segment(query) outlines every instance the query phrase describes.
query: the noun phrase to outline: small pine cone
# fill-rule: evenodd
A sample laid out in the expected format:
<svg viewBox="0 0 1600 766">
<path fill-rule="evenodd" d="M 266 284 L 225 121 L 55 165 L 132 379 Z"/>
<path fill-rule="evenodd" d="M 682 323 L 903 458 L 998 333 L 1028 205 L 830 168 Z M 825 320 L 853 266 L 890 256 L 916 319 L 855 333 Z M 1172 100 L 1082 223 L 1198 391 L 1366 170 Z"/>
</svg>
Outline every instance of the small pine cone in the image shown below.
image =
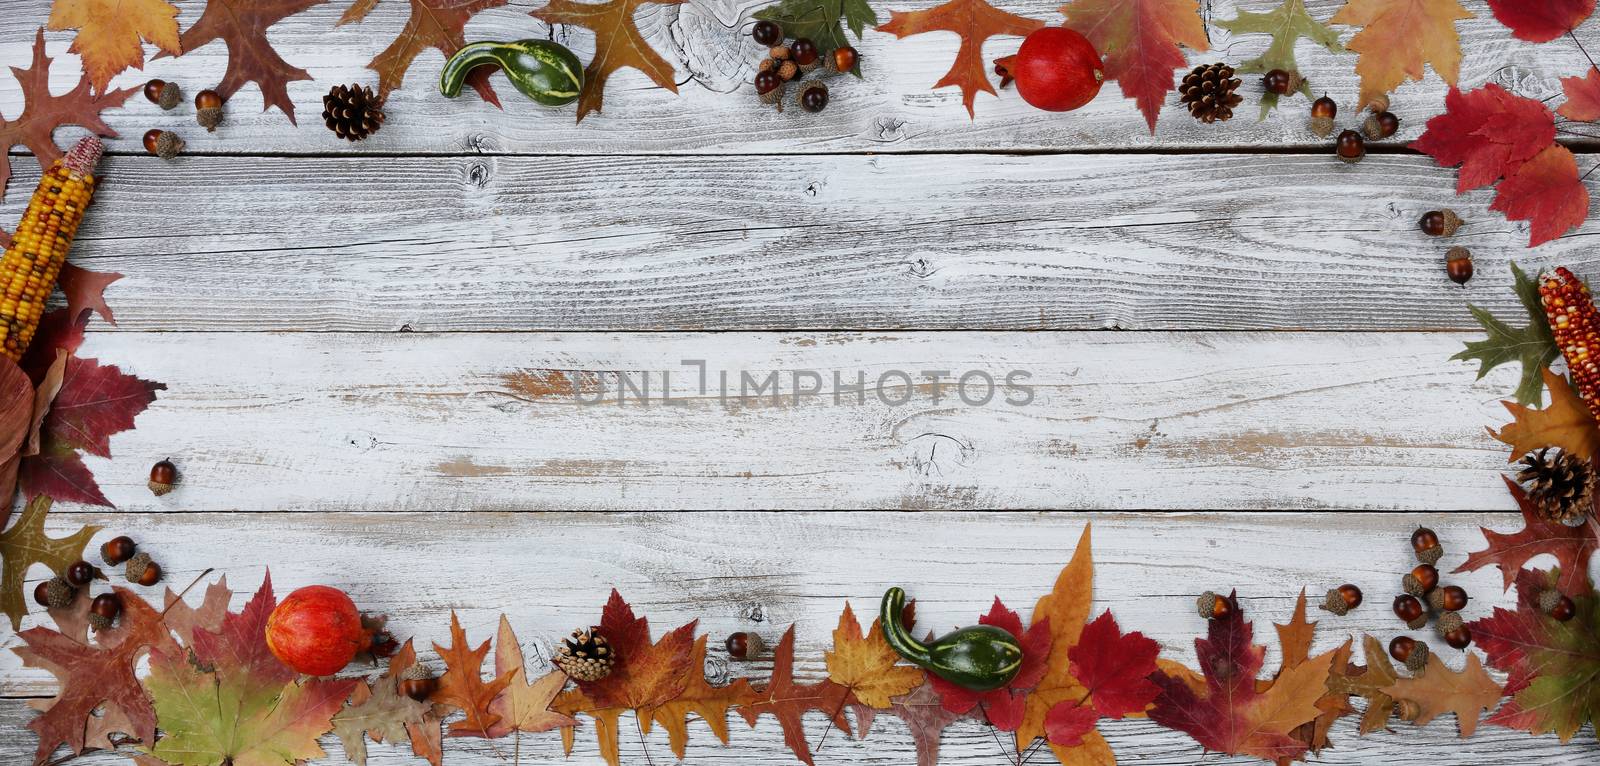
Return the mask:
<svg viewBox="0 0 1600 766">
<path fill-rule="evenodd" d="M 207 107 L 197 109 L 196 116 L 197 123 L 209 132 L 215 132 L 216 128 L 223 122 L 224 112 L 222 107 Z"/>
<path fill-rule="evenodd" d="M 1544 590 L 1540 592 L 1538 602 L 1539 609 L 1542 613 L 1549 614 L 1560 602 L 1565 595 L 1560 591 L 1552 588 Z"/>
<path fill-rule="evenodd" d="M 171 110 L 180 104 L 183 98 L 180 86 L 174 82 L 166 81 L 162 85 L 159 91 L 157 102 L 158 106 L 164 110 Z"/>
<path fill-rule="evenodd" d="M 610 645 L 596 629 L 574 630 L 571 637 L 565 639 L 553 661 L 560 669 L 575 680 L 586 682 L 598 681 L 609 675 L 615 663 L 615 656 Z"/>
<path fill-rule="evenodd" d="M 62 576 L 55 576 L 47 583 L 46 590 L 47 606 L 52 609 L 64 609 L 71 605 L 77 594 L 77 589 L 73 586 Z"/>
<path fill-rule="evenodd" d="M 144 575 L 146 570 L 153 562 L 152 558 L 148 553 L 138 552 L 125 563 L 125 578 L 130 582 L 138 583 Z"/>
<path fill-rule="evenodd" d="M 370 87 L 353 84 L 334 86 L 324 98 L 323 118 L 326 126 L 340 138 L 353 142 L 363 140 L 378 131 L 385 119 L 382 100 L 375 96 Z"/>
<path fill-rule="evenodd" d="M 781 79 L 785 81 L 791 81 L 800 73 L 800 67 L 792 61 L 783 61 L 778 67 L 778 74 Z"/>
<path fill-rule="evenodd" d="M 1349 613 L 1350 607 L 1338 589 L 1336 588 L 1328 591 L 1321 608 L 1338 616 L 1344 616 Z"/>
<path fill-rule="evenodd" d="M 1231 119 L 1233 111 L 1242 101 L 1242 97 L 1235 92 L 1242 82 L 1234 76 L 1234 69 L 1223 62 L 1195 67 L 1184 79 L 1179 88 L 1181 102 L 1195 119 L 1208 124 Z"/>
<path fill-rule="evenodd" d="M 1406 666 L 1414 676 L 1420 676 L 1425 672 L 1430 651 L 1428 645 L 1419 640 L 1414 646 L 1412 651 L 1405 661 Z"/>
<path fill-rule="evenodd" d="M 1593 415 L 1600 419 L 1600 310 L 1596 309 L 1589 288 L 1564 266 L 1541 278 L 1539 290 L 1543 307 L 1555 341 L 1565 360 L 1576 391 L 1584 400 Z"/>
<path fill-rule="evenodd" d="M 1441 636 L 1446 635 L 1457 630 L 1463 625 L 1464 621 L 1458 612 L 1444 612 L 1439 618 L 1435 625 L 1436 630 Z"/>
<path fill-rule="evenodd" d="M 1525 489 L 1542 519 L 1572 526 L 1581 525 L 1593 509 L 1596 474 L 1587 462 L 1565 452 L 1559 452 L 1552 457 L 1548 448 L 1523 456 L 1523 467 L 1515 478 Z"/>
</svg>

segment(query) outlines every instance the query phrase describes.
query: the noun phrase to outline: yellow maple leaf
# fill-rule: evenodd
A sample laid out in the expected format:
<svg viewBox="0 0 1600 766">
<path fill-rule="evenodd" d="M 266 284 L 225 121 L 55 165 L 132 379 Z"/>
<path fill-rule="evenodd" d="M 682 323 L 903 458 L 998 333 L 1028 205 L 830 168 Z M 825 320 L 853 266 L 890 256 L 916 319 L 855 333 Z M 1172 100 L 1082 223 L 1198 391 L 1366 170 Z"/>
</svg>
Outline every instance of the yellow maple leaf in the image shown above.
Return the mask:
<svg viewBox="0 0 1600 766">
<path fill-rule="evenodd" d="M 876 709 L 888 709 L 892 697 L 906 694 L 922 684 L 925 672 L 917 668 L 899 664 L 899 656 L 883 637 L 881 621 L 875 618 L 865 638 L 848 601 L 833 635 L 835 649 L 824 653 L 829 679 L 851 690 L 860 703 Z"/>
<path fill-rule="evenodd" d="M 1249 711 L 1248 731 L 1287 735 L 1303 724 L 1320 716 L 1322 711 L 1316 704 L 1327 692 L 1326 684 L 1336 649 L 1285 668 L 1266 691 L 1254 702 Z"/>
<path fill-rule="evenodd" d="M 1331 18 L 1329 23 L 1363 27 L 1345 46 L 1359 54 L 1356 70 L 1361 80 L 1360 99 L 1363 106 L 1392 91 L 1407 79 L 1422 80 L 1425 65 L 1430 63 L 1443 80 L 1453 87 L 1457 83 L 1462 54 L 1454 22 L 1474 17 L 1455 0 L 1350 0 Z"/>
<path fill-rule="evenodd" d="M 130 67 L 142 69 L 144 61 L 142 41 L 148 41 L 168 54 L 176 56 L 182 52 L 177 21 L 178 9 L 165 0 L 55 0 L 47 25 L 53 32 L 76 28 L 78 32 L 68 52 L 81 55 L 86 74 L 97 91 L 105 91 L 113 77 Z"/>
<path fill-rule="evenodd" d="M 1023 720 L 1016 733 L 1018 752 L 1022 751 L 1036 739 L 1045 737 L 1044 720 L 1050 708 L 1059 702 L 1082 699 L 1087 692 L 1071 672 L 1069 650 L 1077 644 L 1088 619 L 1092 603 L 1093 568 L 1090 527 L 1086 524 L 1071 560 L 1059 574 L 1052 591 L 1039 599 L 1032 614 L 1030 625 L 1036 625 L 1048 618 L 1052 641 L 1046 669 L 1039 684 L 1027 698 Z M 1061 763 L 1067 766 L 1113 766 L 1115 758 L 1108 744 L 1097 730 L 1091 730 L 1079 745 L 1066 747 L 1050 744 L 1051 749 Z"/>
<path fill-rule="evenodd" d="M 1514 447 L 1508 461 L 1515 461 L 1523 455 L 1543 448 L 1554 447 L 1587 461 L 1600 449 L 1600 427 L 1586 404 L 1567 382 L 1565 377 L 1546 369 L 1541 372 L 1551 396 L 1550 406 L 1541 410 L 1510 401 L 1501 402 L 1515 419 L 1498 431 L 1488 429 L 1491 436 Z"/>
<path fill-rule="evenodd" d="M 668 734 L 670 747 L 680 761 L 685 758 L 688 735 L 687 725 L 691 714 L 697 716 L 708 724 L 715 736 L 725 745 L 729 742 L 727 716 L 732 708 L 755 704 L 759 696 L 746 678 L 740 678 L 727 686 L 713 686 L 706 680 L 703 671 L 707 649 L 707 636 L 700 636 L 691 649 L 689 680 L 682 693 L 669 702 L 639 713 L 638 718 L 642 733 L 649 735 L 653 723 L 659 723 Z"/>
</svg>

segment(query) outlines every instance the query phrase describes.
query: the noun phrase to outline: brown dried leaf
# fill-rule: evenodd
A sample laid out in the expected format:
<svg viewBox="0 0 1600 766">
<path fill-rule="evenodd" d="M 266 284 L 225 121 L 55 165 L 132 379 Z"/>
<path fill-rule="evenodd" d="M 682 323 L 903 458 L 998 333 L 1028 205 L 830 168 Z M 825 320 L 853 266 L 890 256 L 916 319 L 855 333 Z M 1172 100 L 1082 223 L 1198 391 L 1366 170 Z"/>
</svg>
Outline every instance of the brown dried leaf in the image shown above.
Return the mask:
<svg viewBox="0 0 1600 766">
<path fill-rule="evenodd" d="M 9 121 L 0 115 L 0 155 L 8 152 L 13 146 L 23 145 L 32 152 L 43 168 L 63 156 L 53 139 L 53 132 L 60 127 L 70 125 L 82 127 L 102 137 L 115 138 L 118 134 L 102 120 L 99 112 L 122 105 L 138 88 L 129 88 L 92 94 L 89 75 L 83 75 L 74 89 L 62 96 L 53 95 L 49 88 L 49 69 L 53 59 L 45 55 L 44 29 L 40 28 L 36 34 L 31 65 L 27 69 L 11 67 L 13 74 L 20 84 L 24 99 L 24 109 L 16 120 Z M 9 162 L 0 157 L 0 201 L 4 198 L 11 172 Z"/>
</svg>

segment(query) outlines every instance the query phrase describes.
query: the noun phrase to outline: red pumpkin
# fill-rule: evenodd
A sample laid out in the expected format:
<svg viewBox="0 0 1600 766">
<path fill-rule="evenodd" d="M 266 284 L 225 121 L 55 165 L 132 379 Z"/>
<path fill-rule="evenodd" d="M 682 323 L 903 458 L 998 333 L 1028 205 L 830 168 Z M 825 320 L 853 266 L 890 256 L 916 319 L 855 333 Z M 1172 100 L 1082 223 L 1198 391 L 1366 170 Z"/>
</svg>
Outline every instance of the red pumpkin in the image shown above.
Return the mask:
<svg viewBox="0 0 1600 766">
<path fill-rule="evenodd" d="M 269 617 L 266 629 L 267 646 L 279 660 L 297 672 L 314 676 L 332 675 L 346 666 L 360 650 L 371 644 L 371 637 L 362 625 L 360 615 L 351 599 L 343 591 L 327 586 L 315 585 L 301 588 L 293 592 L 277 606 Z"/>
<path fill-rule="evenodd" d="M 1105 79 L 1103 63 L 1099 54 L 1085 37 L 1074 30 L 1062 27 L 1044 27 L 1028 34 L 1016 55 L 999 61 L 996 68 L 1006 78 L 1015 80 L 1019 94 L 1032 106 L 1047 111 L 1069 111 L 1085 105 L 1097 95 Z"/>
</svg>

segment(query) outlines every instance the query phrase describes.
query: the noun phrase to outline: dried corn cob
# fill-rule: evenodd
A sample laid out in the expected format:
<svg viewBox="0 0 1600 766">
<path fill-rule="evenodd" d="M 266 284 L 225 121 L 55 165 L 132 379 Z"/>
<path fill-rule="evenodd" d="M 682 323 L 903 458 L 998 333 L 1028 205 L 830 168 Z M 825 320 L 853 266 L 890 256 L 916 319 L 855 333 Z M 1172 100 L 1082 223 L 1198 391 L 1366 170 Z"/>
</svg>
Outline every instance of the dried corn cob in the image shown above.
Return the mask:
<svg viewBox="0 0 1600 766">
<path fill-rule="evenodd" d="M 1539 290 L 1543 307 L 1554 338 L 1566 362 L 1568 370 L 1578 392 L 1596 418 L 1600 420 L 1600 314 L 1586 285 L 1564 267 L 1558 267 L 1553 273 L 1542 276 Z"/>
<path fill-rule="evenodd" d="M 3 353 L 13 361 L 20 362 L 40 322 L 47 299 L 54 290 L 58 275 L 95 188 L 93 171 L 105 148 L 97 138 L 89 137 L 81 140 L 63 157 L 53 163 L 44 174 L 14 235 L 12 245 L 0 260 L 0 336 Z"/>
</svg>

